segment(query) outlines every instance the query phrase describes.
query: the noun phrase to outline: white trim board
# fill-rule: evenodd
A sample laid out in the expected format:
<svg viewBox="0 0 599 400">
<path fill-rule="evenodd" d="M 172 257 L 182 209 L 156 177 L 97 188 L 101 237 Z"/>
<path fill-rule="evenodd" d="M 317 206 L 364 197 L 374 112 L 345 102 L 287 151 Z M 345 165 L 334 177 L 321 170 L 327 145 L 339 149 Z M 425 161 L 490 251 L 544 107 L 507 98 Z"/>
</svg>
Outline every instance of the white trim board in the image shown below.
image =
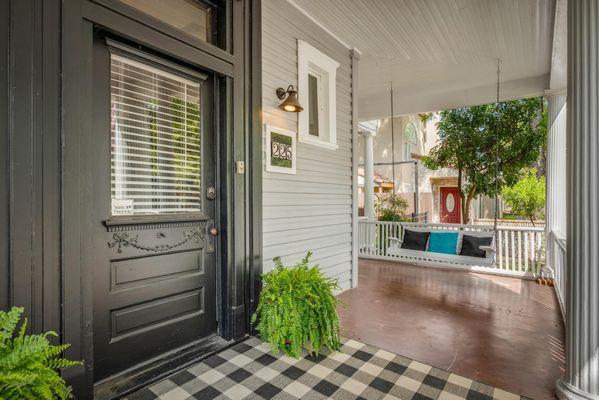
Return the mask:
<svg viewBox="0 0 599 400">
<path fill-rule="evenodd" d="M 287 2 L 297 9 L 300 12 L 304 15 L 311 21 L 319 27 L 346 48 L 350 50 L 355 49 L 361 54 L 359 50 L 354 47 L 349 45 L 320 22 L 300 6 L 293 0 L 287 0 Z"/>
</svg>

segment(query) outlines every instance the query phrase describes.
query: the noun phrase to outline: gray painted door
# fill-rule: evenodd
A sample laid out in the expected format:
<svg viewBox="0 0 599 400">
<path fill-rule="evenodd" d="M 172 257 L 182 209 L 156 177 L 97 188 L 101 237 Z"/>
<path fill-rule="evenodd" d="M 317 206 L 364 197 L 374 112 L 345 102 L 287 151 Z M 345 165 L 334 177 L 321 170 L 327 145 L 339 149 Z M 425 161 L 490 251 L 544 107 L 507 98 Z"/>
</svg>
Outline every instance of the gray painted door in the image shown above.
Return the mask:
<svg viewBox="0 0 599 400">
<path fill-rule="evenodd" d="M 93 204 L 89 205 L 89 230 L 84 258 L 93 266 L 93 289 L 94 381 L 99 381 L 165 353 L 216 334 L 216 274 L 213 221 L 218 220 L 215 215 L 214 183 L 215 153 L 213 134 L 213 86 L 211 77 L 162 60 L 158 54 L 146 54 L 134 49 L 129 54 L 126 47 L 97 36 L 94 48 L 93 138 L 94 158 L 88 161 L 93 171 Z"/>
</svg>

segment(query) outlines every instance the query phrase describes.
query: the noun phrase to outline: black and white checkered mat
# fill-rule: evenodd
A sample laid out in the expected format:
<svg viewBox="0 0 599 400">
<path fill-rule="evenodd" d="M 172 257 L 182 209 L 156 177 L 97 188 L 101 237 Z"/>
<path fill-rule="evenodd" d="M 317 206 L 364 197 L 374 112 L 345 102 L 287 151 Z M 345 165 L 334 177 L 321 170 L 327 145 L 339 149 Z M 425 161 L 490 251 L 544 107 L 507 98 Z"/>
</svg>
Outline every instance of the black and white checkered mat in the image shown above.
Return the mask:
<svg viewBox="0 0 599 400">
<path fill-rule="evenodd" d="M 128 396 L 128 400 L 250 399 L 393 399 L 485 400 L 489 399 L 510 400 L 521 399 L 518 396 L 380 349 L 352 340 L 345 340 L 341 350 L 328 356 L 294 358 L 272 354 L 268 345 L 255 338 L 249 339 L 149 387 Z"/>
</svg>

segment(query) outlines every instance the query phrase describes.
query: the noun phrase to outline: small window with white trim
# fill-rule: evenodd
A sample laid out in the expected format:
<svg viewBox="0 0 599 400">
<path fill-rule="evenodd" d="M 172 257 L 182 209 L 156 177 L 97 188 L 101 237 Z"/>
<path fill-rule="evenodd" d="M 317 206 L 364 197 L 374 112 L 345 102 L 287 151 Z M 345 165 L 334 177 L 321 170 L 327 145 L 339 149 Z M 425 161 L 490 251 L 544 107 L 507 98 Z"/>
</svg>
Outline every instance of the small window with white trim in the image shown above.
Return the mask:
<svg viewBox="0 0 599 400">
<path fill-rule="evenodd" d="M 331 149 L 337 149 L 336 138 L 336 71 L 339 66 L 338 62 L 303 41 L 298 40 L 298 95 L 300 103 L 304 107 L 304 111 L 299 113 L 298 120 L 299 141 L 312 144 Z"/>
</svg>

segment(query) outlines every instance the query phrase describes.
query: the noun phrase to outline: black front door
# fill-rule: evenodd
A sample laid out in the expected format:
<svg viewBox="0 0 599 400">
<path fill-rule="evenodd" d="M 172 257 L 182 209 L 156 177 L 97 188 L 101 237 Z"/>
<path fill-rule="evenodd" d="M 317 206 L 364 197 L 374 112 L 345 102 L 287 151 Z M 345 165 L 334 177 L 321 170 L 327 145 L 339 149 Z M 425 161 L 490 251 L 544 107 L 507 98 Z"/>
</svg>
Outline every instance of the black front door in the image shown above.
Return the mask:
<svg viewBox="0 0 599 400">
<path fill-rule="evenodd" d="M 89 219 L 89 236 L 86 240 L 85 255 L 93 270 L 93 306 L 94 380 L 99 381 L 163 354 L 215 334 L 217 329 L 215 233 L 216 203 L 213 76 L 163 58 L 159 53 L 151 52 L 98 35 L 95 39 L 93 58 L 94 81 L 93 102 L 93 157 L 86 161 L 93 172 L 94 190 Z"/>
</svg>

